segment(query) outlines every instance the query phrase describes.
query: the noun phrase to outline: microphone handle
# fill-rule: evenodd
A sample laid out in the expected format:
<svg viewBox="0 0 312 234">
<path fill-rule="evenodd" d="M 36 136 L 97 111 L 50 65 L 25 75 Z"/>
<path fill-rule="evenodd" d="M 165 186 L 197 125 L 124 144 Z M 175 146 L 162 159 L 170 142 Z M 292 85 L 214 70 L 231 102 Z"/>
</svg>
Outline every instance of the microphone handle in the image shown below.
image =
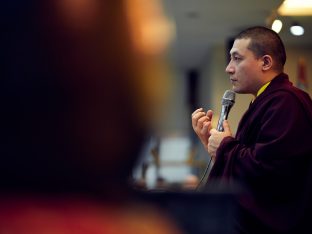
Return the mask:
<svg viewBox="0 0 312 234">
<path fill-rule="evenodd" d="M 229 112 L 230 110 L 230 106 L 228 105 L 222 105 L 222 108 L 219 120 L 218 121 L 217 129 L 219 132 L 223 132 L 224 130 L 223 125 L 223 121 L 227 119 L 228 117 Z"/>
</svg>

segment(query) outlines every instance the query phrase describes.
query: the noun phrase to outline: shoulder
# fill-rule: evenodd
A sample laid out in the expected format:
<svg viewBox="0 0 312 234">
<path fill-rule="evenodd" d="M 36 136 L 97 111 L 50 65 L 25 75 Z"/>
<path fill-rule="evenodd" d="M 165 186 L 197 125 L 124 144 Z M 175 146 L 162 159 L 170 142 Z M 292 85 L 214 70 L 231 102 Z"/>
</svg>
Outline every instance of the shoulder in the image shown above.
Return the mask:
<svg viewBox="0 0 312 234">
<path fill-rule="evenodd" d="M 305 92 L 291 85 L 280 85 L 282 86 L 272 88 L 265 92 L 257 98 L 255 102 L 259 103 L 259 105 L 269 105 L 273 107 L 276 105 L 279 106 L 284 106 L 289 107 L 293 106 L 295 109 L 299 109 L 310 110 L 312 117 L 312 101 L 309 95 Z"/>
<path fill-rule="evenodd" d="M 299 124 L 303 125 L 310 128 L 312 125 L 312 103 L 310 97 L 305 93 L 301 91 L 294 87 L 292 88 L 278 88 L 265 93 L 265 95 L 258 97 L 252 105 L 249 111 L 252 117 L 251 121 L 254 123 L 259 123 L 261 127 L 268 125 L 272 128 L 277 125 L 282 126 L 295 126 Z"/>
<path fill-rule="evenodd" d="M 312 102 L 311 98 L 308 93 L 307 93 L 300 89 L 296 87 L 290 82 L 287 74 L 282 73 L 272 80 L 270 84 L 263 94 L 265 94 L 262 96 L 275 97 L 277 98 L 282 97 L 283 99 L 279 101 L 285 101 L 283 102 L 289 101 L 298 103 L 305 105 L 305 108 L 312 108 Z"/>
<path fill-rule="evenodd" d="M 281 104 L 284 107 L 290 110 L 295 110 L 300 111 L 306 115 L 312 120 L 312 101 L 310 95 L 305 92 L 293 86 L 287 88 L 278 90 L 271 96 L 278 98 L 278 100 Z"/>
</svg>

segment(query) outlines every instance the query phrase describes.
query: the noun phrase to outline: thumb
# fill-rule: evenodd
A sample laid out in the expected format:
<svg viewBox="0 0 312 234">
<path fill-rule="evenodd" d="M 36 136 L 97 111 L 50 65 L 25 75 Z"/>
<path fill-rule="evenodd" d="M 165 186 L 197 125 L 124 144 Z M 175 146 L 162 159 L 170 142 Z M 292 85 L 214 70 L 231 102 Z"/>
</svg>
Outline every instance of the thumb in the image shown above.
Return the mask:
<svg viewBox="0 0 312 234">
<path fill-rule="evenodd" d="M 214 129 L 211 129 L 209 133 L 211 134 L 209 135 L 211 135 L 217 132 L 217 130 L 213 128 Z"/>
<path fill-rule="evenodd" d="M 224 120 L 223 123 L 224 132 L 229 134 L 232 135 L 231 130 L 229 125 L 228 120 Z"/>
</svg>

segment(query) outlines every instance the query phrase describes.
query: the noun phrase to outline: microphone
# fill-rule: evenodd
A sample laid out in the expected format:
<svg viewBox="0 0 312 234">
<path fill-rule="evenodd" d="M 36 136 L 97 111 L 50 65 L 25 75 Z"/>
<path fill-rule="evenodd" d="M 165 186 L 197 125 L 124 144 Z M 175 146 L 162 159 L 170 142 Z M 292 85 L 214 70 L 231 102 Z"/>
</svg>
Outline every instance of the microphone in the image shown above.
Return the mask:
<svg viewBox="0 0 312 234">
<path fill-rule="evenodd" d="M 220 117 L 218 121 L 217 130 L 221 132 L 225 131 L 224 130 L 223 125 L 223 121 L 227 119 L 230 111 L 235 102 L 235 92 L 230 90 L 226 90 L 223 96 L 222 101 L 222 107 Z"/>
</svg>

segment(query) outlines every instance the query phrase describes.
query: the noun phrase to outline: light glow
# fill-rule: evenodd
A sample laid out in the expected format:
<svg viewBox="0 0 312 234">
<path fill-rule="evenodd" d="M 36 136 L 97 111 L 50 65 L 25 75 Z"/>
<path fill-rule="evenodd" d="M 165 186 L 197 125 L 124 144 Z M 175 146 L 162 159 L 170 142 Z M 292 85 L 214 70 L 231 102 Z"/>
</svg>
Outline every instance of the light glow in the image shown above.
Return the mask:
<svg viewBox="0 0 312 234">
<path fill-rule="evenodd" d="M 271 29 L 277 33 L 279 33 L 281 30 L 283 25 L 281 20 L 276 19 L 276 21 L 275 19 L 272 25 Z"/>
<path fill-rule="evenodd" d="M 292 34 L 296 36 L 300 36 L 304 34 L 304 28 L 302 26 L 298 25 L 293 25 L 292 27 L 291 25 L 290 31 Z"/>
<path fill-rule="evenodd" d="M 305 16 L 312 15 L 312 0 L 285 0 L 278 9 L 278 14 L 284 16 Z"/>
</svg>

